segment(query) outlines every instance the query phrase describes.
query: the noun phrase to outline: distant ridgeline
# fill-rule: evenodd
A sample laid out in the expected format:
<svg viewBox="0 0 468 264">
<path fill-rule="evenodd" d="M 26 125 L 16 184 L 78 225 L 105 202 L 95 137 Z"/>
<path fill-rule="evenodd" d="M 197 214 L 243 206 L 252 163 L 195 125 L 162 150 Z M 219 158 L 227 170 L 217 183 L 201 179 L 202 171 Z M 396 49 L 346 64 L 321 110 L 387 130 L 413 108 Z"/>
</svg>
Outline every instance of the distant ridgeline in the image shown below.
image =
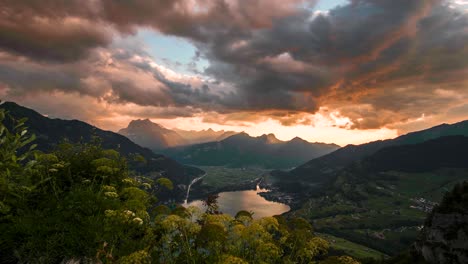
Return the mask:
<svg viewBox="0 0 468 264">
<path fill-rule="evenodd" d="M 450 190 L 458 183 L 468 179 L 468 120 L 451 125 L 442 125 L 422 131 L 412 133 L 390 140 L 373 142 L 357 146 L 350 145 L 324 156 L 310 161 L 289 172 L 275 171 L 270 173 L 268 181 L 274 192 L 267 195 L 271 198 L 287 196 L 293 197 L 292 204 L 293 209 L 288 215 L 304 217 L 309 220 L 319 232 L 328 233 L 371 248 L 389 255 L 394 255 L 408 248 L 415 240 L 427 214 L 441 201 L 444 193 Z"/>
<path fill-rule="evenodd" d="M 148 119 L 143 120 L 139 119 L 130 122 L 127 128 L 121 129 L 119 133 L 127 137 L 137 144 L 148 148 L 156 152 L 171 147 L 189 145 L 207 142 L 222 140 L 232 135 L 236 134 L 237 132 L 220 130 L 221 131 L 215 131 L 211 129 L 198 131 L 189 131 L 177 129 L 172 130 L 165 128 L 158 124 L 152 122 Z"/>
<path fill-rule="evenodd" d="M 37 138 L 35 142 L 38 146 L 38 149 L 44 151 L 50 151 L 57 147 L 59 143 L 66 141 L 73 143 L 88 143 L 96 139 L 103 148 L 108 149 L 115 149 L 122 155 L 127 158 L 130 169 L 155 177 L 168 177 L 175 185 L 182 184 L 186 185 L 194 178 L 204 173 L 200 169 L 180 164 L 173 160 L 162 155 L 155 154 L 149 149 L 137 145 L 127 138 L 119 134 L 109 131 L 105 131 L 84 122 L 77 120 L 66 120 L 49 118 L 42 115 L 31 109 L 26 108 L 12 102 L 6 102 L 0 105 L 0 109 L 5 109 L 11 117 L 18 120 L 22 118 L 27 118 L 26 126 L 30 132 L 35 134 Z M 176 187 L 173 192 L 162 198 L 167 198 L 171 197 L 183 201 L 184 191 Z M 141 155 L 147 161 L 143 163 L 136 159 L 136 155 Z"/>
<path fill-rule="evenodd" d="M 173 189 L 173 183 L 165 177 L 153 180 L 128 170 L 127 162 L 116 150 L 105 149 L 94 143 L 62 143 L 51 152 L 35 151 L 35 136 L 27 129 L 24 118 L 16 122 L 10 118 L 5 118 L 4 108 L 0 110 L 0 263 L 139 263 L 309 263 L 358 264 L 353 258 L 342 254 L 329 255 L 329 243 L 314 233 L 311 224 L 300 218 L 287 219 L 281 216 L 254 219 L 251 212 L 239 211 L 234 217 L 220 212 L 215 198 L 206 199 L 207 208 L 203 211 L 195 207 L 186 208 L 180 205 L 155 205 L 159 197 L 154 195 L 162 188 Z M 63 121 L 59 124 L 67 127 L 67 123 Z M 63 129 L 58 126 L 47 128 Z M 11 104 L 6 107 L 18 107 Z M 37 118 L 41 115 L 30 115 Z"/>
<path fill-rule="evenodd" d="M 271 169 L 288 169 L 299 165 L 309 160 L 331 152 L 339 148 L 337 144 L 311 143 L 296 137 L 290 141 L 280 141 L 273 134 L 263 135 L 259 137 L 252 137 L 245 133 L 238 133 L 231 131 L 215 131 L 211 129 L 199 131 L 171 130 L 145 119 L 131 121 L 127 128 L 121 129 L 119 133 L 126 136 L 134 142 L 158 153 L 163 153 L 182 163 L 204 166 L 227 166 L 236 168 L 245 167 L 255 167 Z"/>
<path fill-rule="evenodd" d="M 229 137 L 220 141 L 166 149 L 162 152 L 182 163 L 205 166 L 224 166 L 236 168 L 247 167 L 256 167 L 270 169 L 285 169 L 297 166 L 308 160 L 327 154 L 339 148 L 339 146 L 334 144 L 316 143 L 311 143 L 297 137 L 289 141 L 282 141 L 278 139 L 272 134 L 264 135 L 257 137 L 252 137 L 245 133 L 240 133 Z"/>
<path fill-rule="evenodd" d="M 410 133 L 393 139 L 376 141 L 360 145 L 348 145 L 335 151 L 323 156 L 309 161 L 288 172 L 280 171 L 274 171 L 271 174 L 278 184 L 277 187 L 285 191 L 297 192 L 295 186 L 301 186 L 299 193 L 306 189 L 311 189 L 315 192 L 335 180 L 339 171 L 344 168 L 356 162 L 359 162 L 385 148 L 395 146 L 416 144 L 441 137 L 448 136 L 468 136 L 468 120 L 454 124 L 444 124 L 425 130 Z M 425 157 L 418 153 L 420 159 L 417 161 L 418 157 L 408 157 L 416 162 L 425 162 Z M 458 148 L 451 151 L 444 150 L 448 152 L 458 151 Z M 385 151 L 380 153 L 387 153 Z"/>
</svg>

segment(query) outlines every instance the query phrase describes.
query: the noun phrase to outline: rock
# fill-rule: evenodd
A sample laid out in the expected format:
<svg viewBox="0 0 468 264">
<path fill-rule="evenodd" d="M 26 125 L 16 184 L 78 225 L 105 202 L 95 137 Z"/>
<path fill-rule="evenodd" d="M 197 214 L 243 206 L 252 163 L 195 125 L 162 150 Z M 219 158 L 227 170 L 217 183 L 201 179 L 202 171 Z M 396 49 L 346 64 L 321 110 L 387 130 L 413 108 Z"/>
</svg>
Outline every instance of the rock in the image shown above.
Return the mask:
<svg viewBox="0 0 468 264">
<path fill-rule="evenodd" d="M 415 252 L 423 257 L 428 263 L 453 264 L 457 264 L 468 263 L 468 182 L 456 186 L 453 191 L 447 194 L 440 206 L 436 207 L 428 217 L 420 235 L 414 245 Z"/>
</svg>

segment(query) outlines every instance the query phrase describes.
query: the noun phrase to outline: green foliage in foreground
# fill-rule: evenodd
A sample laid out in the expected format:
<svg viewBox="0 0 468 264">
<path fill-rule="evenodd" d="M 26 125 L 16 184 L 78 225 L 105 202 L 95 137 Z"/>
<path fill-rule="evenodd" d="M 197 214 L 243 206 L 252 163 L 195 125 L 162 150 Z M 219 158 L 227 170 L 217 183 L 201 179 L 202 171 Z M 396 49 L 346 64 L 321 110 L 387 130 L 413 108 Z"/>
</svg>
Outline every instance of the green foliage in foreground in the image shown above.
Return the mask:
<svg viewBox="0 0 468 264">
<path fill-rule="evenodd" d="M 172 209 L 163 205 L 154 207 L 156 199 L 150 191 L 160 188 L 173 188 L 169 180 L 161 178 L 153 182 L 142 177 L 131 176 L 125 161 L 116 151 L 101 149 L 98 145 L 88 144 L 72 145 L 63 143 L 55 152 L 46 154 L 34 151 L 34 136 L 29 135 L 22 120 L 10 131 L 0 123 L 0 263 L 57 263 L 69 261 L 79 261 L 83 263 L 311 263 L 315 262 L 334 263 L 358 263 L 350 257 L 337 257 L 327 258 L 328 242 L 314 235 L 309 223 L 300 218 L 287 222 L 283 217 L 269 217 L 254 221 L 248 212 L 239 213 L 236 217 L 220 214 L 203 213 L 194 208 L 176 207 Z M 5 114 L 0 111 L 0 121 L 4 120 Z"/>
</svg>

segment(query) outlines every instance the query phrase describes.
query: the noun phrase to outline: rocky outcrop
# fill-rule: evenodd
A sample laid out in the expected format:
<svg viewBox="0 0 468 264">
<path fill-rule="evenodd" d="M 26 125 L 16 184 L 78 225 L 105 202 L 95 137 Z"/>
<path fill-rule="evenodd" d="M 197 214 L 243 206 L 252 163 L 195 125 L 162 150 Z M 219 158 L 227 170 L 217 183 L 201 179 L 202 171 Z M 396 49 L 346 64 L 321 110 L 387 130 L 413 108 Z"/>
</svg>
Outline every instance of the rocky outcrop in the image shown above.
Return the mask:
<svg viewBox="0 0 468 264">
<path fill-rule="evenodd" d="M 165 148 L 183 145 L 187 144 L 186 140 L 176 132 L 169 129 L 163 127 L 158 124 L 152 122 L 148 119 L 143 120 L 137 119 L 139 120 L 134 120 L 129 123 L 128 127 L 120 130 L 119 134 L 123 135 L 141 146 L 149 148 L 154 151 L 155 150 L 160 150 Z"/>
<path fill-rule="evenodd" d="M 416 253 L 422 256 L 427 262 L 432 263 L 449 264 L 468 263 L 468 182 L 456 186 L 453 191 L 447 194 L 440 206 L 436 207 L 429 216 L 419 237 L 414 246 Z"/>
</svg>

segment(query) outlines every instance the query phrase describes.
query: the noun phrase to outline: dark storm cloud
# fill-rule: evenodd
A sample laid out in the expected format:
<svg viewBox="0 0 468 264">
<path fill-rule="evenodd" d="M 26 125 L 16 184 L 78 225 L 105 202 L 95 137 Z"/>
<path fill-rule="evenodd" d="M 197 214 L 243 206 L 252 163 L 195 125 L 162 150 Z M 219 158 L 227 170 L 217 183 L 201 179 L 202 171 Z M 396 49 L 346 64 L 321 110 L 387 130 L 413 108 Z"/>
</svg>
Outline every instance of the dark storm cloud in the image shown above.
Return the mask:
<svg viewBox="0 0 468 264">
<path fill-rule="evenodd" d="M 87 55 L 89 49 L 108 45 L 111 40 L 110 30 L 116 30 L 124 34 L 134 32 L 138 26 L 148 26 L 165 33 L 202 40 L 206 37 L 204 31 L 208 30 L 219 31 L 232 27 L 240 28 L 263 27 L 268 25 L 273 18 L 279 17 L 292 13 L 291 3 L 278 0 L 239 0 L 235 1 L 217 0 L 190 1 L 186 0 L 134 0 L 126 1 L 104 0 L 29 0 L 25 1 L 9 0 L 0 1 L 0 48 L 9 51 L 39 59 L 58 61 L 69 61 L 79 59 Z M 268 10 L 258 11 L 269 5 Z"/>
<path fill-rule="evenodd" d="M 372 111 L 354 111 L 353 120 L 355 128 L 378 128 L 390 123 L 409 119 L 425 112 L 431 114 L 438 111 L 431 108 L 434 104 L 442 107 L 455 99 L 442 102 L 433 94 L 436 89 L 456 90 L 461 93 L 467 94 L 465 75 L 468 62 L 467 57 L 468 30 L 467 14 L 450 8 L 442 1 L 383 1 L 362 0 L 330 11 L 328 15 L 317 15 L 313 17 L 306 11 L 275 21 L 271 28 L 233 34 L 213 35 L 208 49 L 203 49 L 211 63 L 206 72 L 220 79 L 235 83 L 250 109 L 287 109 L 313 112 L 322 104 L 329 104 L 339 108 L 340 104 L 354 105 L 357 109 L 362 104 L 371 104 Z M 395 120 L 375 117 L 381 113 L 397 116 Z M 397 92 L 402 87 L 406 88 L 406 94 Z M 357 121 L 363 118 L 368 121 Z"/>
<path fill-rule="evenodd" d="M 39 60 L 62 61 L 73 61 L 78 60 L 86 56 L 90 49 L 101 46 L 105 46 L 111 42 L 112 38 L 110 31 L 106 26 L 98 21 L 93 21 L 88 19 L 91 15 L 91 1 L 37 1 L 33 0 L 25 1 L 16 1 L 6 0 L 0 2 L 0 49 L 26 56 Z"/>
<path fill-rule="evenodd" d="M 161 118 L 167 116 L 174 117 L 175 113 L 180 113 L 184 116 L 192 115 L 199 112 L 199 109 L 219 109 L 219 112 L 223 111 L 222 104 L 226 98 L 211 92 L 209 87 L 200 80 L 183 79 L 178 81 L 171 80 L 164 75 L 160 69 L 151 65 L 151 58 L 145 57 L 144 52 L 136 49 L 132 52 L 124 51 L 117 47 L 116 48 L 96 51 L 86 59 L 76 63 L 58 64 L 47 64 L 21 59 L 16 56 L 0 54 L 0 88 L 8 90 L 9 97 L 16 98 L 47 92 L 52 93 L 56 92 L 71 93 L 95 98 L 113 104 L 124 104 L 131 103 L 142 106 L 161 107 L 169 107 L 168 112 L 158 108 Z"/>
<path fill-rule="evenodd" d="M 12 54 L 22 61 L 0 63 L 1 82 L 17 93 L 30 89 L 57 90 L 88 95 L 115 103 L 133 103 L 145 106 L 196 108 L 226 114 L 238 112 L 259 111 L 267 114 L 277 110 L 287 119 L 286 125 L 295 125 L 294 118 L 288 117 L 288 111 L 314 113 L 322 106 L 332 107 L 351 119 L 354 129 L 376 128 L 417 117 L 423 112 L 436 115 L 439 111 L 433 108 L 460 103 L 461 98 L 451 97 L 439 101 L 437 91 L 467 93 L 465 78 L 468 66 L 468 15 L 450 7 L 449 1 L 427 0 L 354 0 L 327 13 L 313 12 L 297 5 L 304 1 L 262 0 L 205 0 L 199 1 L 177 0 L 144 0 L 132 1 L 92 0 L 87 1 L 33 0 L 25 1 L 5 0 L 0 3 L 0 50 Z M 132 44 L 115 47 L 115 36 L 130 34 L 139 27 L 150 27 L 163 33 L 187 38 L 199 49 L 193 60 L 206 59 L 211 63 L 204 73 L 216 81 L 187 80 L 171 77 L 151 64 L 145 51 Z M 188 65 L 194 72 L 199 73 L 193 66 Z"/>
<path fill-rule="evenodd" d="M 7 51 L 28 56 L 38 60 L 67 61 L 71 61 L 80 59 L 86 56 L 91 48 L 107 45 L 111 40 L 110 34 L 104 30 L 89 23 L 76 20 L 78 21 L 29 21 L 24 26 L 0 24 L 0 47 Z"/>
<path fill-rule="evenodd" d="M 46 65 L 37 63 L 13 56 L 0 54 L 0 83 L 9 87 L 10 93 L 17 96 L 29 93 L 51 92 L 57 90 L 63 90 L 83 94 L 88 94 L 94 96 L 98 94 L 97 90 L 87 88 L 82 84 L 81 79 L 86 76 L 85 69 L 77 65 L 69 65 L 64 67 L 53 65 Z"/>
</svg>

